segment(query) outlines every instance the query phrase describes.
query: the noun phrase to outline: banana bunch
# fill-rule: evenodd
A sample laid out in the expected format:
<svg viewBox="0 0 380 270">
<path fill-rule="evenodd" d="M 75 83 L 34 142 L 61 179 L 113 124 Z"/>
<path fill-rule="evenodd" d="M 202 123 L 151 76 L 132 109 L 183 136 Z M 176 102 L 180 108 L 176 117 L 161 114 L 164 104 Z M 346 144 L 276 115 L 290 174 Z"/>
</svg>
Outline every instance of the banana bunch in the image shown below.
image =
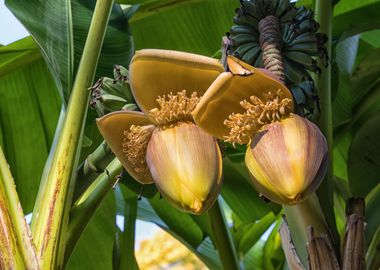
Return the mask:
<svg viewBox="0 0 380 270">
<path fill-rule="evenodd" d="M 100 78 L 90 89 L 91 91 L 90 106 L 96 110 L 99 116 L 102 116 L 108 113 L 121 110 L 136 110 L 137 106 L 133 102 L 133 97 L 129 86 L 128 77 L 128 70 L 123 67 L 119 65 L 114 65 L 114 78 L 104 77 Z"/>
<path fill-rule="evenodd" d="M 236 10 L 236 14 L 234 20 L 235 25 L 231 27 L 229 35 L 230 43 L 229 53 L 242 60 L 256 67 L 263 67 L 262 52 L 260 45 L 260 39 L 259 22 L 264 18 L 268 16 L 274 16 L 278 18 L 282 36 L 281 52 L 284 64 L 286 80 L 286 84 L 291 88 L 299 93 L 293 93 L 294 96 L 299 96 L 298 100 L 303 100 L 308 99 L 310 95 L 306 95 L 304 91 L 299 90 L 306 86 L 296 86 L 302 82 L 310 80 L 310 72 L 320 73 L 320 69 L 317 64 L 318 57 L 326 62 L 326 50 L 323 48 L 326 41 L 326 36 L 317 32 L 319 28 L 319 24 L 313 19 L 313 12 L 303 7 L 296 7 L 294 3 L 290 3 L 289 0 L 240 0 L 241 6 Z M 310 102 L 303 102 L 301 107 L 308 106 Z M 310 89 L 310 85 L 306 83 L 308 91 Z"/>
<path fill-rule="evenodd" d="M 314 84 L 313 80 L 309 79 L 302 82 L 296 85 L 292 85 L 290 88 L 295 102 L 296 102 L 297 106 L 295 106 L 295 113 L 306 117 L 310 119 L 318 115 L 319 111 L 319 101 Z"/>
</svg>

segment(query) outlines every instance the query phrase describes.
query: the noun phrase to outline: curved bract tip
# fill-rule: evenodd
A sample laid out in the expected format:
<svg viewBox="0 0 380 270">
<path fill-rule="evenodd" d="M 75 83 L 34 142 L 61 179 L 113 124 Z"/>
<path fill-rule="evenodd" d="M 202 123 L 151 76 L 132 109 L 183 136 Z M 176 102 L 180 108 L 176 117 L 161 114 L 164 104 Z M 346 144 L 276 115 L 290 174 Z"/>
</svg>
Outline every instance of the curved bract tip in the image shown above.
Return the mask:
<svg viewBox="0 0 380 270">
<path fill-rule="evenodd" d="M 149 184 L 153 182 L 151 178 L 146 176 L 144 173 L 139 173 L 134 170 L 134 166 L 128 158 L 125 152 L 125 148 L 123 145 L 125 142 L 125 132 L 130 130 L 131 125 L 139 126 L 143 126 L 152 125 L 152 123 L 144 114 L 140 112 L 126 111 L 118 111 L 106 115 L 102 117 L 97 119 L 97 125 L 101 134 L 115 155 L 119 160 L 123 166 L 132 177 L 136 180 L 142 184 Z"/>
<path fill-rule="evenodd" d="M 171 93 L 175 94 L 186 89 L 188 93 L 197 92 L 198 96 L 201 96 L 224 69 L 219 61 L 209 57 L 183 52 L 154 49 L 145 49 L 136 52 L 131 62 L 129 72 L 129 80 L 134 97 L 141 110 L 147 115 L 150 110 L 158 106 L 156 99 L 161 96 Z"/>
<path fill-rule="evenodd" d="M 203 129 L 214 136 L 220 139 L 224 139 L 230 133 L 228 128 L 223 122 L 233 113 L 244 113 L 245 109 L 240 105 L 240 101 L 249 100 L 251 96 L 256 96 L 264 102 L 266 102 L 268 92 L 277 93 L 280 88 L 283 98 L 289 98 L 293 100 L 291 93 L 288 88 L 279 81 L 270 76 L 268 72 L 253 67 L 239 60 L 233 68 L 232 72 L 225 72 L 221 74 L 217 78 L 208 89 L 193 112 L 193 116 L 196 123 Z M 249 71 L 244 73 L 241 69 Z M 292 105 L 291 111 L 295 110 Z M 249 139 L 243 142 L 248 143 Z"/>
</svg>

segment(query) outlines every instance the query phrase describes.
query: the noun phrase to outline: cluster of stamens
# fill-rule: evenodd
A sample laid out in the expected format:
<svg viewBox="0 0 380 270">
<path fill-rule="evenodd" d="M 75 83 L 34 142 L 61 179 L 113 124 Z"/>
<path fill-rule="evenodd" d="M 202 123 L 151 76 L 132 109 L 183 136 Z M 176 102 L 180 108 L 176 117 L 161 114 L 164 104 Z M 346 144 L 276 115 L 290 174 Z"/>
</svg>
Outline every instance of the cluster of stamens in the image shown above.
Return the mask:
<svg viewBox="0 0 380 270">
<path fill-rule="evenodd" d="M 197 96 L 197 92 L 193 92 L 190 97 L 186 97 L 186 89 L 174 95 L 171 93 L 166 96 L 159 96 L 157 100 L 156 100 L 160 107 L 161 108 L 155 108 L 149 111 L 149 115 L 160 125 L 169 125 L 181 121 L 192 121 L 193 119 L 191 112 L 194 110 L 200 99 L 201 98 Z"/>
<path fill-rule="evenodd" d="M 280 120 L 285 117 L 291 112 L 292 100 L 289 98 L 282 98 L 282 92 L 280 88 L 275 95 L 270 92 L 263 95 L 267 102 L 264 102 L 256 96 L 251 96 L 250 98 L 251 102 L 245 100 L 240 102 L 240 105 L 247 111 L 243 114 L 237 113 L 233 113 L 223 122 L 230 130 L 229 135 L 224 137 L 226 142 L 237 143 L 241 144 L 251 139 L 252 135 L 256 132 L 262 129 L 263 126 Z"/>
<path fill-rule="evenodd" d="M 147 178 L 151 180 L 151 175 L 146 162 L 146 152 L 148 143 L 154 128 L 155 127 L 151 125 L 147 126 L 138 126 L 132 125 L 129 130 L 126 130 L 123 132 L 124 136 L 122 147 L 125 154 L 129 162 L 131 162 L 133 170 L 137 173 L 142 174 Z"/>
</svg>

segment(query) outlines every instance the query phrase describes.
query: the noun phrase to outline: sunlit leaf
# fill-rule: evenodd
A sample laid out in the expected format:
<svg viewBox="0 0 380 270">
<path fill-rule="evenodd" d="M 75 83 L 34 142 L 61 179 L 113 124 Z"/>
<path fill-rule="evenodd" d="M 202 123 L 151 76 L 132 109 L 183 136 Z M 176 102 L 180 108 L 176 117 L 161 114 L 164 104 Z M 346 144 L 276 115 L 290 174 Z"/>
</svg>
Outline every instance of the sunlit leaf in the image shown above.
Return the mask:
<svg viewBox="0 0 380 270">
<path fill-rule="evenodd" d="M 73 42 L 71 14 L 71 2 L 67 0 L 63 1 L 31 0 L 8 0 L 4 2 L 13 13 L 24 25 L 32 35 L 40 47 L 43 56 L 46 61 L 55 81 L 56 85 L 62 96 L 66 97 L 71 89 L 73 81 L 73 66 L 74 60 L 73 55 L 74 51 Z"/>
<path fill-rule="evenodd" d="M 140 7 L 136 13 L 131 19 L 131 28 L 137 49 L 148 48 L 156 48 L 186 51 L 210 56 L 221 47 L 222 35 L 229 31 L 235 11 L 235 8 L 239 5 L 238 1 L 222 0 L 215 0 L 209 1 L 205 0 L 167 1 L 150 1 Z M 158 33 L 153 36 L 152 33 Z"/>
<path fill-rule="evenodd" d="M 54 136 L 55 127 L 60 111 L 60 99 L 53 80 L 43 60 L 28 38 L 10 45 L 0 48 L 0 58 L 12 55 L 8 62 L 0 66 L 0 73 L 4 74 L 0 78 L 0 118 L 2 133 L 2 139 L 5 153 L 15 179 L 17 189 L 19 194 L 20 200 L 26 213 L 30 212 L 33 208 L 35 198 L 37 193 L 42 172 L 47 155 Z M 7 72 L 8 67 L 12 72 Z"/>
<path fill-rule="evenodd" d="M 92 0 L 60 1 L 51 1 L 45 0 L 31 1 L 7 0 L 6 4 L 20 21 L 24 24 L 38 44 L 51 72 L 62 97 L 67 101 L 72 87 L 75 71 L 79 63 L 86 38 L 93 11 L 96 1 Z M 97 76 L 112 76 L 113 65 L 118 64 L 127 66 L 131 58 L 133 51 L 133 47 L 128 24 L 128 18 L 119 5 L 114 5 L 111 15 L 98 65 L 98 72 Z"/>
</svg>

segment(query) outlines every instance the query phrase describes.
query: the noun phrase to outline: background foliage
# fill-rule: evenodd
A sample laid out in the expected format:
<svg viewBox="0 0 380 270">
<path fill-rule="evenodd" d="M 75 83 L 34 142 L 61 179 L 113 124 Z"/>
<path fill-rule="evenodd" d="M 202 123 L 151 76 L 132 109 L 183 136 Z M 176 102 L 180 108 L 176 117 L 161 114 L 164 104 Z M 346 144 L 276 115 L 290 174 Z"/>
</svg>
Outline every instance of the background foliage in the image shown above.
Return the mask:
<svg viewBox="0 0 380 270">
<path fill-rule="evenodd" d="M 42 0 L 34 1 L 7 0 L 6 4 L 30 32 L 32 36 L 0 48 L 0 143 L 3 148 L 15 179 L 18 192 L 25 214 L 32 211 L 46 159 L 48 158 L 61 108 L 67 103 L 85 40 L 95 1 L 91 0 L 53 1 Z M 334 172 L 334 191 L 336 219 L 340 235 L 344 232 L 345 217 L 344 206 L 347 199 L 352 196 L 366 197 L 367 237 L 379 245 L 380 223 L 380 213 L 378 209 L 380 202 L 380 144 L 378 138 L 380 127 L 380 32 L 379 0 L 341 0 L 335 7 L 333 26 L 333 54 L 329 59 L 333 68 Z M 124 0 L 113 8 L 96 76 L 112 76 L 113 64 L 120 64 L 127 67 L 135 49 L 158 48 L 186 51 L 212 56 L 219 50 L 222 36 L 229 31 L 238 1 L 230 0 Z M 115 191 L 109 193 L 86 228 L 68 264 L 67 269 L 114 269 L 116 254 L 124 251 L 118 249 L 116 235 L 121 238 L 125 233 L 116 228 L 115 219 L 116 213 L 125 216 L 130 215 L 156 224 L 181 241 L 211 269 L 220 269 L 220 261 L 213 245 L 210 223 L 206 216 L 192 216 L 178 211 L 170 206 L 157 195 L 145 197 L 136 204 L 136 209 L 126 207 L 130 201 L 137 202 L 137 195 L 131 191 L 131 179 L 124 179 Z M 277 231 L 281 209 L 274 204 L 263 202 L 249 183 L 247 172 L 243 164 L 243 156 L 239 150 L 230 150 L 224 160 L 224 184 L 221 196 L 224 208 L 230 215 L 229 221 L 235 245 L 246 269 L 284 269 L 284 259 Z M 81 156 L 82 160 L 97 147 L 101 139 L 94 125 L 95 112 L 89 111 Z M 298 3 L 311 7 L 312 1 L 305 0 Z M 133 252 L 129 252 L 126 256 L 133 259 Z"/>
</svg>

